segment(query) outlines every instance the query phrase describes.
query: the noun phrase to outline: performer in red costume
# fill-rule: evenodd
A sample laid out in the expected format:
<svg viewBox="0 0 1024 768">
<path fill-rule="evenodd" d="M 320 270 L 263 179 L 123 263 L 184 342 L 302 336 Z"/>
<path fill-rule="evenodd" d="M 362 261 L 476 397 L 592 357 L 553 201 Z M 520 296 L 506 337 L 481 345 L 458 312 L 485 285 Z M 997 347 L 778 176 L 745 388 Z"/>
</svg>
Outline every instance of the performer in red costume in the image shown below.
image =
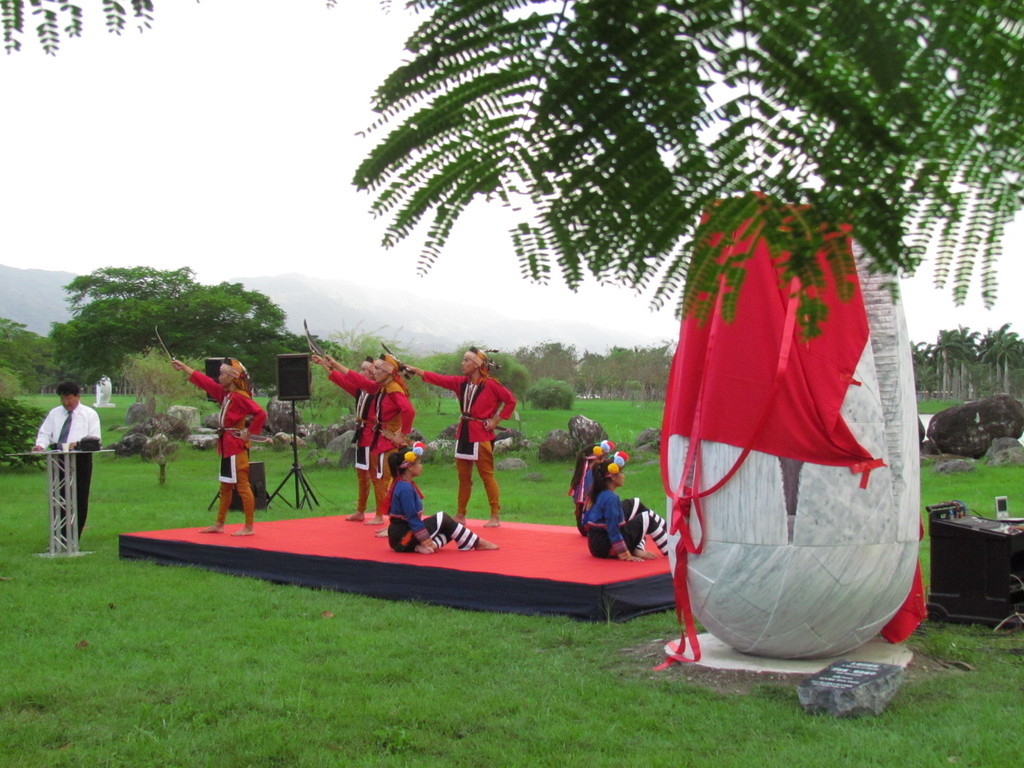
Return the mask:
<svg viewBox="0 0 1024 768">
<path fill-rule="evenodd" d="M 456 521 L 464 524 L 472 487 L 472 473 L 474 464 L 483 483 L 490 507 L 490 518 L 484 527 L 496 527 L 500 525 L 500 493 L 494 472 L 493 445 L 497 424 L 513 415 L 517 402 L 513 394 L 498 381 L 490 377 L 490 371 L 495 365 L 486 352 L 471 346 L 462 359 L 462 376 L 443 375 L 408 366 L 408 370 L 422 377 L 428 384 L 451 390 L 459 399 L 462 411 L 457 431 L 455 458 L 459 481 Z"/>
<path fill-rule="evenodd" d="M 245 368 L 237 359 L 225 358 L 217 381 L 175 359 L 170 360 L 173 367 L 188 374 L 189 380 L 221 404 L 218 450 L 221 460 L 219 506 L 215 524 L 201 530 L 202 533 L 219 533 L 223 531 L 226 518 L 232 499 L 232 491 L 236 489 L 242 502 L 245 519 L 244 526 L 231 535 L 253 535 L 255 503 L 249 480 L 249 437 L 261 433 L 268 415 L 252 396 L 252 387 Z"/>
<path fill-rule="evenodd" d="M 405 368 L 391 353 L 386 353 L 374 362 L 373 377 L 375 384 L 375 394 L 371 408 L 373 440 L 370 452 L 371 475 L 376 505 L 376 514 L 367 524 L 382 525 L 387 522 L 387 497 L 392 478 L 387 456 L 411 444 L 407 436 L 412 428 L 415 411 L 408 397 L 408 390 L 400 373 Z"/>
<path fill-rule="evenodd" d="M 356 512 L 347 516 L 346 520 L 359 522 L 365 520 L 366 507 L 372 482 L 371 472 L 370 453 L 374 440 L 373 417 L 372 411 L 373 401 L 373 393 L 377 384 L 373 381 L 374 359 L 368 356 L 361 364 L 358 372 L 349 369 L 329 356 L 323 357 L 314 354 L 311 358 L 312 362 L 321 365 L 328 374 L 329 380 L 355 398 L 355 413 L 357 420 L 357 436 L 355 450 L 355 467 L 358 491 Z M 375 522 L 371 519 L 368 524 Z"/>
</svg>

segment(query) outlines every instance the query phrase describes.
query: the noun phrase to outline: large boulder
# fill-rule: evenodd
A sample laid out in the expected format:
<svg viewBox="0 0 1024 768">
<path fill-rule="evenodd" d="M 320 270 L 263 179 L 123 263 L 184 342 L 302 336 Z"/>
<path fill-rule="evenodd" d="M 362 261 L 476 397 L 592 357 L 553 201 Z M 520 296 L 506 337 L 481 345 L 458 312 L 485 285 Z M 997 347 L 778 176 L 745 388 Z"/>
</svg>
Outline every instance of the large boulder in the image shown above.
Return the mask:
<svg viewBox="0 0 1024 768">
<path fill-rule="evenodd" d="M 568 461 L 573 459 L 578 451 L 578 447 L 569 432 L 562 430 L 553 430 L 543 439 L 538 449 L 538 458 L 542 461 Z"/>
<path fill-rule="evenodd" d="M 927 435 L 941 453 L 968 457 L 977 459 L 985 455 L 994 439 L 1006 437 L 1019 439 L 1024 431 L 1024 405 L 1008 395 L 1002 394 L 989 398 L 949 408 L 934 415 L 928 424 Z"/>
<path fill-rule="evenodd" d="M 127 434 L 119 441 L 113 445 L 113 449 L 117 457 L 126 457 L 140 455 L 148 440 L 146 435 L 139 433 Z"/>
<path fill-rule="evenodd" d="M 186 442 L 195 449 L 200 450 L 209 450 L 213 451 L 217 450 L 218 438 L 216 434 L 193 434 L 186 437 Z"/>
<path fill-rule="evenodd" d="M 993 440 L 985 455 L 985 459 L 990 466 L 1011 465 L 1024 465 L 1024 445 L 1018 440 L 1003 437 Z"/>
<path fill-rule="evenodd" d="M 582 415 L 577 414 L 569 419 L 568 426 L 569 434 L 575 445 L 576 450 L 588 445 L 599 443 L 609 437 L 601 424 Z"/>
<path fill-rule="evenodd" d="M 297 431 L 298 425 L 302 423 L 301 415 L 296 409 L 293 419 L 292 401 L 280 401 L 275 398 L 269 401 L 267 409 L 268 418 L 267 419 L 266 430 L 273 434 L 284 432 L 290 434 Z"/>
<path fill-rule="evenodd" d="M 153 409 L 145 402 L 138 401 L 129 405 L 127 409 L 124 422 L 126 426 L 131 426 L 143 421 L 153 414 Z"/>
<path fill-rule="evenodd" d="M 520 431 L 515 429 L 499 427 L 496 431 L 495 436 L 496 443 L 502 443 L 506 446 L 505 450 L 516 450 L 529 447 L 529 442 L 524 434 Z"/>
<path fill-rule="evenodd" d="M 276 432 L 272 437 L 272 445 L 273 449 L 279 451 L 293 448 L 293 446 L 297 448 L 303 448 L 307 446 L 302 437 L 294 436 L 287 432 Z"/>
<path fill-rule="evenodd" d="M 173 405 L 167 409 L 167 415 L 183 422 L 187 427 L 189 432 L 193 432 L 200 427 L 200 414 L 199 409 L 193 406 Z"/>
<path fill-rule="evenodd" d="M 164 463 L 178 450 L 178 443 L 172 442 L 166 434 L 158 433 L 148 439 L 146 443 L 142 448 L 140 453 L 142 458 L 147 461 L 158 463 Z"/>
<path fill-rule="evenodd" d="M 146 419 L 129 427 L 126 433 L 127 435 L 140 434 L 150 437 L 160 434 L 166 435 L 169 439 L 177 441 L 185 440 L 191 431 L 184 421 L 169 414 L 154 414 Z"/>
<path fill-rule="evenodd" d="M 355 462 L 355 452 L 352 447 L 355 444 L 357 435 L 355 431 L 350 430 L 344 432 L 330 442 L 327 447 L 327 451 L 338 453 L 337 467 L 342 468 L 349 468 L 354 466 Z"/>
<path fill-rule="evenodd" d="M 648 428 L 641 431 L 635 442 L 636 449 L 640 451 L 660 452 L 661 430 L 658 428 Z"/>
</svg>

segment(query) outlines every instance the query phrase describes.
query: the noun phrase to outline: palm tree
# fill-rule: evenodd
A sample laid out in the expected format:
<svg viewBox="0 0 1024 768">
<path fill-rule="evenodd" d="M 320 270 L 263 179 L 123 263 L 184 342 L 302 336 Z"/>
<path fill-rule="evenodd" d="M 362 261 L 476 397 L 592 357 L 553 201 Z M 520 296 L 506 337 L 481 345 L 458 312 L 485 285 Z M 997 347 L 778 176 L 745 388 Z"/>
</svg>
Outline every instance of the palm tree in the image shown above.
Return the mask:
<svg viewBox="0 0 1024 768">
<path fill-rule="evenodd" d="M 1010 330 L 1010 323 L 1002 325 L 997 331 L 989 330 L 979 343 L 981 361 L 993 365 L 995 385 L 1004 393 L 1010 393 L 1010 367 L 1019 364 L 1024 357 L 1024 342 L 1018 334 Z"/>
<path fill-rule="evenodd" d="M 938 389 L 938 379 L 936 367 L 936 349 L 934 345 L 924 342 L 914 342 L 911 346 L 912 361 L 917 392 L 933 392 Z"/>
<path fill-rule="evenodd" d="M 956 330 L 944 330 L 939 332 L 935 348 L 936 354 L 941 361 L 942 379 L 942 392 L 948 392 L 951 399 L 964 400 L 972 393 L 967 378 L 967 364 L 977 361 L 978 352 L 977 346 L 980 333 L 972 331 L 960 325 Z"/>
</svg>

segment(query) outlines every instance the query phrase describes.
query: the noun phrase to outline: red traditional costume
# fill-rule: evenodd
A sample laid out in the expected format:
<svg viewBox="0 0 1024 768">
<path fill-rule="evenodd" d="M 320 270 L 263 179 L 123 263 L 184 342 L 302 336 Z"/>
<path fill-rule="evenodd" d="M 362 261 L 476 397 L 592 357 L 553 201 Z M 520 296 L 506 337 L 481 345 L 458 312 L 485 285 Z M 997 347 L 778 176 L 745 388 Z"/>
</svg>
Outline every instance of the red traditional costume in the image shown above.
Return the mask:
<svg viewBox="0 0 1024 768">
<path fill-rule="evenodd" d="M 373 416 L 373 398 L 372 393 L 377 387 L 376 383 L 355 371 L 349 370 L 345 373 L 332 369 L 328 379 L 355 398 L 355 412 L 357 419 L 357 439 L 355 453 L 355 465 L 357 476 L 358 491 L 356 519 L 360 519 L 365 510 L 372 481 L 370 470 L 370 453 L 374 441 Z"/>
<path fill-rule="evenodd" d="M 370 455 L 372 479 L 378 516 L 387 516 L 387 492 L 391 482 L 391 474 L 387 459 L 388 455 L 400 447 L 399 441 L 411 431 L 415 413 L 403 382 L 393 379 L 381 385 L 375 396 L 371 407 L 373 440 Z"/>
<path fill-rule="evenodd" d="M 457 430 L 455 459 L 459 478 L 459 488 L 457 506 L 457 518 L 465 518 L 472 487 L 472 470 L 475 463 L 487 495 L 492 517 L 495 521 L 500 510 L 499 488 L 494 475 L 493 446 L 495 431 L 487 428 L 483 422 L 491 418 L 508 419 L 514 412 L 517 402 L 513 394 L 499 382 L 483 374 L 474 385 L 471 375 L 443 375 L 423 370 L 421 377 L 428 383 L 454 392 L 458 398 L 462 413 Z"/>
<path fill-rule="evenodd" d="M 250 434 L 260 434 L 266 421 L 267 414 L 248 392 L 240 388 L 229 389 L 199 371 L 192 371 L 188 379 L 221 404 L 218 435 L 218 452 L 221 457 L 220 490 L 217 524 L 223 526 L 232 498 L 232 491 L 236 489 L 242 501 L 246 527 L 252 528 L 256 502 L 249 483 L 249 442 L 240 436 L 240 432 L 247 429 Z"/>
</svg>

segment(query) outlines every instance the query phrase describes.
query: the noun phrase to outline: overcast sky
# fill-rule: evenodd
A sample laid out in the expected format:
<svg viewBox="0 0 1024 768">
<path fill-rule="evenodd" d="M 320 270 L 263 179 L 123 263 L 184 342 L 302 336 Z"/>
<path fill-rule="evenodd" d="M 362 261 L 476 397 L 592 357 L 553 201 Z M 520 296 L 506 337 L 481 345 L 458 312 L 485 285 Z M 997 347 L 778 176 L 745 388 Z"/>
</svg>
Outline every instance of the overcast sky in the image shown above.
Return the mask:
<svg viewBox="0 0 1024 768">
<path fill-rule="evenodd" d="M 154 27 L 143 34 L 130 30 L 120 39 L 95 26 L 102 21 L 99 1 L 90 7 L 84 39 L 65 41 L 57 58 L 44 56 L 28 33 L 21 54 L 0 57 L 0 98 L 6 117 L 0 124 L 4 161 L 0 184 L 1 265 L 87 273 L 104 266 L 193 267 L 201 283 L 295 272 L 370 284 L 382 282 L 435 297 L 449 295 L 482 307 L 500 299 L 504 312 L 564 318 L 591 317 L 644 329 L 644 338 L 675 338 L 678 327 L 669 309 L 651 313 L 646 296 L 590 283 L 574 295 L 557 279 L 541 287 L 523 280 L 505 232 L 509 215 L 482 205 L 457 229 L 450 248 L 426 278 L 417 276 L 415 242 L 385 252 L 379 245 L 383 225 L 367 214 L 371 200 L 350 185 L 354 169 L 372 145 L 356 135 L 373 121 L 368 102 L 375 85 L 401 61 L 403 40 L 414 23 L 404 11 L 382 13 L 377 0 L 344 0 L 328 11 L 321 0 L 204 0 L 200 2 L 158 1 Z M 979 332 L 1008 323 L 1024 335 L 1024 303 L 1014 296 L 1023 279 L 1024 218 L 1008 234 L 1000 276 L 1000 299 L 993 311 L 983 310 L 976 282 L 965 308 L 954 308 L 949 292 L 932 289 L 930 263 L 902 287 L 912 340 L 933 342 L 939 330 L 963 325 Z"/>
</svg>

